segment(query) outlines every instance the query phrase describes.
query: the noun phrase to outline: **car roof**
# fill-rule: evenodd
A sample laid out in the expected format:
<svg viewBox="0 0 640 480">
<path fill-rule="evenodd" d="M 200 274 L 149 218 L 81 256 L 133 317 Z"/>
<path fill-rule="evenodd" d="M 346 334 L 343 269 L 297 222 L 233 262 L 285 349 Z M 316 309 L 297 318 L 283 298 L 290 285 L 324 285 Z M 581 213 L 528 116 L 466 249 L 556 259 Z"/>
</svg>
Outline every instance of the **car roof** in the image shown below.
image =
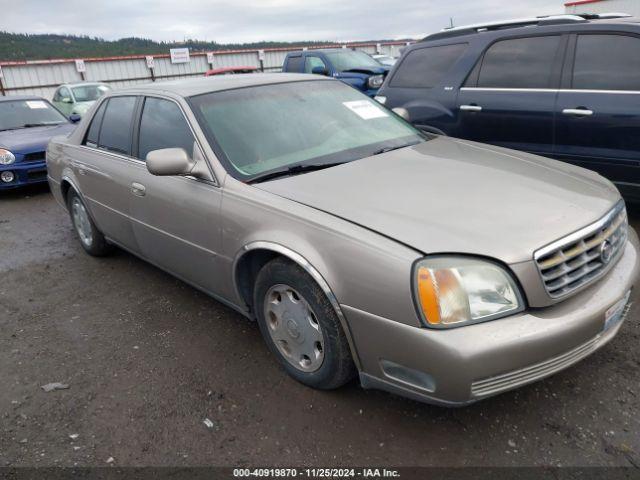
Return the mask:
<svg viewBox="0 0 640 480">
<path fill-rule="evenodd" d="M 202 77 L 159 82 L 137 85 L 117 90 L 117 94 L 128 93 L 172 93 L 180 96 L 187 97 L 218 91 L 240 88 L 303 81 L 336 81 L 329 78 L 317 75 L 307 74 L 279 73 L 253 73 L 235 75 Z"/>
<path fill-rule="evenodd" d="M 9 95 L 7 96 L 0 96 L 0 102 L 14 101 L 35 100 L 43 100 L 47 101 L 42 97 L 33 95 Z"/>
<path fill-rule="evenodd" d="M 60 87 L 66 87 L 70 88 L 82 86 L 95 85 L 107 85 L 106 83 L 102 82 L 94 82 L 88 81 L 86 82 L 81 82 L 69 83 L 61 84 Z"/>
<path fill-rule="evenodd" d="M 605 28 L 609 26 L 618 26 L 631 25 L 640 23 L 640 18 L 629 16 L 614 18 L 590 18 L 578 20 L 565 20 L 561 17 L 578 17 L 585 14 L 576 15 L 569 14 L 556 18 L 552 17 L 538 17 L 540 24 L 525 23 L 519 24 L 515 21 L 501 25 L 497 22 L 486 30 L 480 25 L 472 25 L 443 30 L 429 35 L 412 45 L 411 47 L 419 46 L 425 42 L 443 40 L 451 38 L 462 39 L 489 36 L 486 34 L 493 34 L 492 38 L 514 34 L 533 33 L 537 30 L 541 33 L 546 32 L 554 32 L 573 31 Z"/>
</svg>

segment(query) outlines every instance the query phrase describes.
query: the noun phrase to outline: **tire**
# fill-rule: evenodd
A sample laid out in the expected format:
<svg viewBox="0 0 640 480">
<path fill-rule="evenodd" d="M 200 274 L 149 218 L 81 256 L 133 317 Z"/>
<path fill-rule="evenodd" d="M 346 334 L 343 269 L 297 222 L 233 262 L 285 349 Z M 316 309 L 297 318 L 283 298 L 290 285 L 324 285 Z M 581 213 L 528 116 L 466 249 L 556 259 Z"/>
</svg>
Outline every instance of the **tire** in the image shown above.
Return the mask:
<svg viewBox="0 0 640 480">
<path fill-rule="evenodd" d="M 93 256 L 99 257 L 107 255 L 113 251 L 113 246 L 107 242 L 103 234 L 98 230 L 80 196 L 72 189 L 68 192 L 67 205 L 72 224 L 83 248 L 87 253 Z"/>
<path fill-rule="evenodd" d="M 263 337 L 269 348 L 289 375 L 301 383 L 317 389 L 335 389 L 345 384 L 355 377 L 356 371 L 347 340 L 335 310 L 324 293 L 313 279 L 301 268 L 289 260 L 282 258 L 276 258 L 265 265 L 257 275 L 254 291 L 254 303 L 257 320 Z"/>
</svg>

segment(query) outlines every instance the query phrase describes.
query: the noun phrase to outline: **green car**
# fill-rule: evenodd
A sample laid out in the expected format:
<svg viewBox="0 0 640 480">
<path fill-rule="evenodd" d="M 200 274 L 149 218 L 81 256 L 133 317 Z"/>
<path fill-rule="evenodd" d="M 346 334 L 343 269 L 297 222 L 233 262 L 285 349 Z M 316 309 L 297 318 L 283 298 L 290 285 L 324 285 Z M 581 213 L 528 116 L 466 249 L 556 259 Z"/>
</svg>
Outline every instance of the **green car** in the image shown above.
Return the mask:
<svg viewBox="0 0 640 480">
<path fill-rule="evenodd" d="M 64 115 L 69 116 L 75 114 L 82 116 L 93 104 L 96 100 L 106 93 L 111 90 L 110 86 L 104 83 L 99 83 L 81 82 L 83 83 L 61 85 L 56 91 L 53 97 L 53 103 Z"/>
</svg>

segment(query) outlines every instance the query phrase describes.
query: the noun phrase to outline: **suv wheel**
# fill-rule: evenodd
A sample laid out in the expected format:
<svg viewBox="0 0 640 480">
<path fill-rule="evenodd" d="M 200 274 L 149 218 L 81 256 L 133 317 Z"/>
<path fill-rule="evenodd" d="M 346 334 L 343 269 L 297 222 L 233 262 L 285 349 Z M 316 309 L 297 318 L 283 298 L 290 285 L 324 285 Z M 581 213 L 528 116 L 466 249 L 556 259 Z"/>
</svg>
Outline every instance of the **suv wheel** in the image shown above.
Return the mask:
<svg viewBox="0 0 640 480">
<path fill-rule="evenodd" d="M 270 349 L 290 376 L 311 387 L 322 389 L 333 389 L 342 386 L 355 376 L 356 370 L 350 352 L 347 340 L 333 307 L 323 292 L 313 279 L 297 265 L 285 259 L 279 258 L 268 262 L 258 274 L 254 291 L 254 302 L 257 318 L 262 335 Z"/>
<path fill-rule="evenodd" d="M 74 228 L 84 250 L 92 256 L 104 256 L 110 253 L 113 248 L 106 240 L 103 234 L 98 230 L 90 216 L 81 198 L 74 190 L 70 190 L 67 201 L 68 209 Z"/>
</svg>

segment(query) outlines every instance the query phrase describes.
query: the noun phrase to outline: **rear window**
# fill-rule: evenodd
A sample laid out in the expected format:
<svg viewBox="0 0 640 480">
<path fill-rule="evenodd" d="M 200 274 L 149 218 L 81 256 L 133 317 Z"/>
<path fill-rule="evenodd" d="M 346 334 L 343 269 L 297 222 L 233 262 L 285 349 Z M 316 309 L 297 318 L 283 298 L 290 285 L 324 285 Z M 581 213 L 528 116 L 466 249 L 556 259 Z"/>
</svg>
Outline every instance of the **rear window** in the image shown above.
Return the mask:
<svg viewBox="0 0 640 480">
<path fill-rule="evenodd" d="M 111 151 L 127 155 L 131 155 L 131 136 L 133 116 L 136 102 L 136 97 L 130 96 L 125 97 L 114 97 L 109 99 L 102 122 L 99 139 L 99 147 Z"/>
<path fill-rule="evenodd" d="M 419 88 L 431 88 L 439 84 L 454 64 L 462 55 L 469 44 L 464 43 L 462 44 L 456 44 L 423 48 L 410 51 L 404 59 L 390 82 L 390 87 Z"/>
<path fill-rule="evenodd" d="M 552 70 L 555 58 L 560 42 L 560 36 L 543 36 L 505 40 L 497 42 L 488 49 L 484 56 L 479 74 L 477 86 L 487 88 L 550 88 L 552 80 Z"/>
<path fill-rule="evenodd" d="M 108 102 L 103 102 L 96 113 L 93 118 L 85 139 L 85 145 L 97 147 L 99 138 L 99 134 L 103 116 Z"/>
<path fill-rule="evenodd" d="M 577 89 L 618 90 L 629 90 L 640 91 L 640 38 L 621 35 L 579 35 L 577 41 L 572 88 Z"/>
<path fill-rule="evenodd" d="M 302 69 L 302 60 L 303 62 L 302 56 L 290 56 L 287 61 L 286 68 L 287 71 L 294 72 L 300 72 Z"/>
</svg>

